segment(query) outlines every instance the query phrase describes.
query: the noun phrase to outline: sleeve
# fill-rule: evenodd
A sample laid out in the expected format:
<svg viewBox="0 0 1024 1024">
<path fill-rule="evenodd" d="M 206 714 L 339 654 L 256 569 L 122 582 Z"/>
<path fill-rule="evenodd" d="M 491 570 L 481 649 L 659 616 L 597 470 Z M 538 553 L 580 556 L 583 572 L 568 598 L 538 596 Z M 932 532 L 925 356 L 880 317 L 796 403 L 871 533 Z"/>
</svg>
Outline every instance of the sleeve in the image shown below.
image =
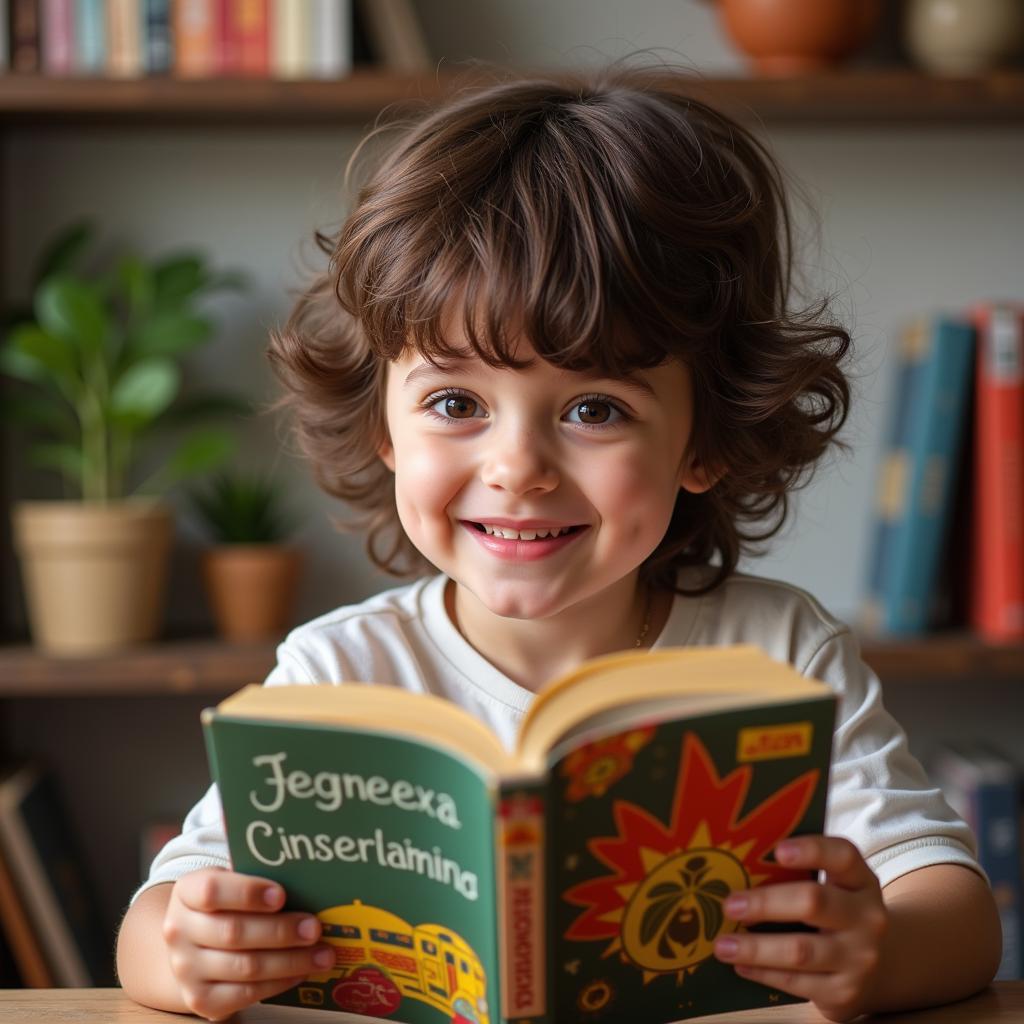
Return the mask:
<svg viewBox="0 0 1024 1024">
<path fill-rule="evenodd" d="M 173 882 L 188 872 L 210 867 L 231 868 L 219 794 L 216 784 L 212 784 L 201 799 L 188 813 L 183 822 L 181 834 L 169 841 L 159 852 L 152 863 L 148 877 L 132 896 L 131 904 L 146 890 L 161 883 Z M 305 664 L 296 653 L 289 650 L 286 642 L 278 648 L 276 665 L 265 681 L 264 685 L 280 685 L 292 683 L 311 684 L 315 682 Z"/>
<path fill-rule="evenodd" d="M 904 731 L 884 707 L 879 679 L 862 660 L 856 639 L 846 629 L 830 637 L 813 654 L 804 673 L 828 683 L 839 695 L 826 826 L 826 832 L 847 838 L 857 846 L 883 886 L 905 874 L 922 867 L 942 863 L 960 864 L 986 877 L 977 862 L 975 840 L 968 826 L 953 812 L 939 789 L 931 785 L 920 763 L 910 753 Z"/>
</svg>

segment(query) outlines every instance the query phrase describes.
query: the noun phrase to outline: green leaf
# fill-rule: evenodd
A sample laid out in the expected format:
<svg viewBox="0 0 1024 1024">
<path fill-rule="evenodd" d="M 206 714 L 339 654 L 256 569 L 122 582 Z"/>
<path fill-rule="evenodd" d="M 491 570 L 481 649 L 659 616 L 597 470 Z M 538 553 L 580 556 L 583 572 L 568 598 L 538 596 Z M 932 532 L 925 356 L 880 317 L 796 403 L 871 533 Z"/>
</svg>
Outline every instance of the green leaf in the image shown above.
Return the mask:
<svg viewBox="0 0 1024 1024">
<path fill-rule="evenodd" d="M 8 376 L 19 380 L 45 384 L 51 380 L 50 374 L 38 360 L 22 351 L 13 341 L 7 346 L 0 348 L 0 371 Z"/>
<path fill-rule="evenodd" d="M 11 367 L 16 370 L 20 367 L 28 372 L 30 361 L 36 364 L 35 376 L 26 379 L 43 380 L 52 379 L 66 395 L 72 396 L 78 392 L 81 382 L 74 351 L 62 340 L 51 335 L 34 324 L 18 326 L 11 334 L 10 349 L 19 354 L 11 360 Z"/>
<path fill-rule="evenodd" d="M 139 257 L 133 254 L 124 257 L 120 262 L 118 268 L 118 279 L 132 316 L 137 318 L 145 316 L 151 308 L 155 293 L 155 287 L 152 273 Z"/>
<path fill-rule="evenodd" d="M 93 239 L 95 230 L 93 222 L 85 219 L 72 224 L 60 232 L 44 249 L 40 256 L 32 276 L 32 290 L 35 291 L 40 283 L 47 278 L 71 271 Z"/>
<path fill-rule="evenodd" d="M 180 370 L 170 359 L 154 358 L 141 361 L 130 367 L 119 379 L 113 387 L 110 398 L 111 413 L 120 420 L 138 424 L 154 419 L 168 407 L 174 399 L 180 386 Z"/>
<path fill-rule="evenodd" d="M 70 409 L 61 402 L 48 395 L 37 395 L 30 397 L 19 394 L 10 394 L 4 396 L 0 406 L 0 416 L 9 421 L 17 421 L 32 427 L 40 428 L 68 441 L 78 442 L 80 429 L 77 421 Z"/>
<path fill-rule="evenodd" d="M 174 311 L 169 311 L 157 314 L 142 324 L 136 333 L 133 346 L 137 351 L 146 355 L 171 355 L 176 356 L 195 348 L 207 341 L 214 331 L 210 320 Z"/>
<path fill-rule="evenodd" d="M 154 271 L 155 303 L 159 308 L 173 308 L 204 286 L 206 282 L 205 260 L 200 253 L 184 253 L 158 263 Z"/>
<path fill-rule="evenodd" d="M 165 474 L 169 484 L 176 483 L 184 479 L 212 471 L 221 465 L 228 459 L 235 449 L 235 438 L 226 432 L 210 430 L 194 433 L 186 438 L 172 458 L 167 462 Z"/>
<path fill-rule="evenodd" d="M 109 327 L 109 318 L 103 303 L 95 289 L 69 276 L 58 276 L 44 280 L 35 294 L 35 309 L 39 324 L 46 332 L 74 347 L 90 358 L 101 350 L 106 340 Z"/>
<path fill-rule="evenodd" d="M 29 454 L 33 463 L 44 468 L 54 469 L 69 478 L 81 483 L 84 472 L 84 457 L 81 448 L 76 445 L 53 443 L 47 444 L 37 444 L 30 447 Z"/>
</svg>

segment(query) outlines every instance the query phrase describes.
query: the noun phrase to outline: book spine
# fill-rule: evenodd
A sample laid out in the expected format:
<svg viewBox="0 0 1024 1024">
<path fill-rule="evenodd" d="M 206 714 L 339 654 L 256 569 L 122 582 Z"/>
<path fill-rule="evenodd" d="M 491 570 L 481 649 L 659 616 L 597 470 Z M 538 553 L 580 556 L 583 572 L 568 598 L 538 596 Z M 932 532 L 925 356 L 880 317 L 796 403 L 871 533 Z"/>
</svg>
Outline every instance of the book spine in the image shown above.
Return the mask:
<svg viewBox="0 0 1024 1024">
<path fill-rule="evenodd" d="M 73 69 L 73 52 L 74 54 L 72 0 L 43 0 L 42 12 L 42 61 L 44 71 L 50 75 L 69 75 Z"/>
<path fill-rule="evenodd" d="M 216 36 L 216 55 L 215 62 L 218 75 L 230 77 L 237 75 L 238 67 L 238 53 L 239 47 L 235 21 L 232 10 L 232 0 L 214 0 L 214 20 Z"/>
<path fill-rule="evenodd" d="M 501 787 L 496 818 L 496 873 L 498 884 L 501 1019 L 508 1024 L 541 1024 L 550 1020 L 548 957 L 546 822 L 547 799 L 544 783 L 531 781 L 527 783 L 506 783 Z"/>
<path fill-rule="evenodd" d="M 10 36 L 9 32 L 10 22 L 9 0 L 0 0 L 0 73 L 7 72 L 10 68 Z"/>
<path fill-rule="evenodd" d="M 81 74 L 101 74 L 105 71 L 107 46 L 106 36 L 105 0 L 76 0 L 75 8 L 76 24 L 76 37 L 75 64 L 77 72 Z"/>
<path fill-rule="evenodd" d="M 274 78 L 295 79 L 304 77 L 308 73 L 309 59 L 309 37 L 310 5 L 309 0 L 270 0 L 271 17 L 270 50 L 271 73 Z"/>
<path fill-rule="evenodd" d="M 973 558 L 973 578 L 971 590 L 971 624 L 980 634 L 994 641 L 1009 641 L 1024 638 L 1024 308 L 995 306 L 976 310 L 975 319 L 979 331 L 977 364 L 974 498 L 972 538 Z"/>
<path fill-rule="evenodd" d="M 237 37 L 238 53 L 237 71 L 240 75 L 263 77 L 269 75 L 269 19 L 268 0 L 230 0 L 233 29 Z"/>
<path fill-rule="evenodd" d="M 311 77 L 330 79 L 342 77 L 350 72 L 352 67 L 352 19 L 351 0 L 312 0 L 310 29 L 311 51 Z"/>
<path fill-rule="evenodd" d="M 150 74 L 169 74 L 173 65 L 173 46 L 171 28 L 170 0 L 145 0 L 145 25 L 144 29 L 145 49 L 145 69 Z"/>
<path fill-rule="evenodd" d="M 139 77 L 143 72 L 142 22 L 140 8 L 136 0 L 107 0 L 107 32 L 109 43 L 107 65 L 107 71 L 113 77 L 124 78 Z"/>
<path fill-rule="evenodd" d="M 871 548 L 867 599 L 863 614 L 863 626 L 868 633 L 875 633 L 884 629 L 886 578 L 895 535 L 906 515 L 908 496 L 908 453 L 910 414 L 913 404 L 913 392 L 920 374 L 924 344 L 922 337 L 923 325 L 915 325 L 902 332 L 899 350 L 896 386 L 889 403 L 889 421 L 876 489 L 875 510 Z"/>
<path fill-rule="evenodd" d="M 21 73 L 34 73 L 41 70 L 40 40 L 40 14 L 38 0 L 11 0 L 10 40 L 11 52 L 10 63 L 13 71 Z"/>
<path fill-rule="evenodd" d="M 212 0 L 177 0 L 174 6 L 173 31 L 175 43 L 175 57 L 174 70 L 176 75 L 183 78 L 200 78 L 213 76 L 216 69 L 216 30 Z"/>
<path fill-rule="evenodd" d="M 928 332 L 919 381 L 915 386 L 908 430 L 908 478 L 906 514 L 895 534 L 886 574 L 885 631 L 895 634 L 918 634 L 927 631 L 932 600 L 938 576 L 961 447 L 974 347 L 974 331 L 971 325 L 940 316 Z"/>
</svg>

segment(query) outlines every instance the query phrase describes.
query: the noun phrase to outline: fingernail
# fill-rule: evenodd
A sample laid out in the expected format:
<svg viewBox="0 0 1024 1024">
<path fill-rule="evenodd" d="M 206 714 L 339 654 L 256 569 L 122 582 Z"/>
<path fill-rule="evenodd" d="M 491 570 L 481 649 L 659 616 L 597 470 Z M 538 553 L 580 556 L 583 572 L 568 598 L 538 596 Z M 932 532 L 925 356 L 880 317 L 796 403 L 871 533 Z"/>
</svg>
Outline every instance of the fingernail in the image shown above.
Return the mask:
<svg viewBox="0 0 1024 1024">
<path fill-rule="evenodd" d="M 739 943 L 735 938 L 729 937 L 724 937 L 717 940 L 715 944 L 715 953 L 719 958 L 726 959 L 731 959 L 738 953 Z"/>
<path fill-rule="evenodd" d="M 275 906 L 279 903 L 281 896 L 281 890 L 276 887 L 269 887 L 264 890 L 264 901 L 269 906 Z"/>
<path fill-rule="evenodd" d="M 331 966 L 335 961 L 335 954 L 333 950 L 329 948 L 322 948 L 315 951 L 313 958 L 315 964 L 322 967 Z"/>
<path fill-rule="evenodd" d="M 299 924 L 297 929 L 300 937 L 308 940 L 312 940 L 318 937 L 321 930 L 320 925 L 317 919 L 310 917 L 302 920 Z"/>
<path fill-rule="evenodd" d="M 732 895 L 724 902 L 724 909 L 727 915 L 734 917 L 742 916 L 747 911 L 749 904 L 747 897 L 740 895 Z"/>
<path fill-rule="evenodd" d="M 783 841 L 776 845 L 775 852 L 776 860 L 783 863 L 790 863 L 796 860 L 799 854 L 799 848 L 797 844 L 786 841 Z"/>
</svg>

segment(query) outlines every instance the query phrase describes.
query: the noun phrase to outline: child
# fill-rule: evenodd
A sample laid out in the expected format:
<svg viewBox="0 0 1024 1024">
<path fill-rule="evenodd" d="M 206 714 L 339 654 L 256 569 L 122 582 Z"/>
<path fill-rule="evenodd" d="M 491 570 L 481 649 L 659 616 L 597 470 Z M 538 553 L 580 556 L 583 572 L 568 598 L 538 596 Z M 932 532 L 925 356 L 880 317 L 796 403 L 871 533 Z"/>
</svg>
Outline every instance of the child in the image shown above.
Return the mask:
<svg viewBox="0 0 1024 1024">
<path fill-rule="evenodd" d="M 735 920 L 802 922 L 816 930 L 781 934 L 740 933 L 719 940 L 715 952 L 740 974 L 809 999 L 831 1020 L 958 999 L 984 987 L 995 973 L 1000 941 L 992 895 L 974 859 L 972 838 L 913 760 L 849 631 L 798 588 L 736 573 L 740 552 L 782 525 L 789 491 L 803 480 L 844 423 L 850 394 L 841 367 L 850 337 L 819 309 L 797 315 L 787 309 L 791 232 L 780 174 L 762 145 L 739 125 L 687 97 L 687 79 L 663 71 L 617 69 L 567 83 L 515 81 L 461 94 L 406 131 L 366 185 L 336 240 L 317 239 L 331 257 L 330 272 L 305 295 L 270 350 L 319 483 L 362 515 L 372 558 L 386 570 L 441 572 L 319 618 L 289 634 L 266 684 L 368 681 L 439 694 L 471 710 L 508 742 L 538 687 L 583 659 L 623 648 L 750 643 L 832 685 L 841 696 L 827 835 L 790 839 L 776 849 L 785 864 L 820 870 L 822 881 L 762 887 L 726 903 Z M 284 911 L 280 886 L 230 872 L 217 795 L 212 788 L 158 858 L 119 931 L 118 970 L 126 991 L 141 1003 L 216 1019 L 295 984 L 328 959 L 315 917 Z"/>
</svg>

